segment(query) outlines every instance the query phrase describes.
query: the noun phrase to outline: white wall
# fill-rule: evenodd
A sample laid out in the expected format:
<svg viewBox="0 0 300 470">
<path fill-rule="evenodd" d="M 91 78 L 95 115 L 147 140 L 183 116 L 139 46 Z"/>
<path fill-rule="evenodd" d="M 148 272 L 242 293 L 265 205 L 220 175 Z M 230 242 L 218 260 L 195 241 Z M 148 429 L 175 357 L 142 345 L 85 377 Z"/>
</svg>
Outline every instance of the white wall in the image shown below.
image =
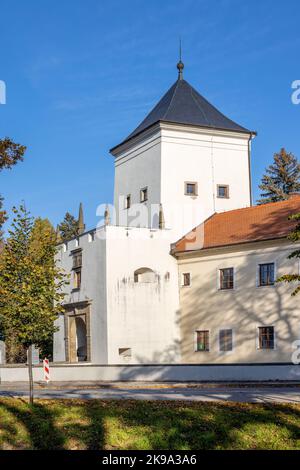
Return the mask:
<svg viewBox="0 0 300 470">
<path fill-rule="evenodd" d="M 142 211 L 143 206 L 150 208 L 152 204 L 162 204 L 167 228 L 172 230 L 171 242 L 174 242 L 214 213 L 250 206 L 249 161 L 249 135 L 231 132 L 201 129 L 191 126 L 184 126 L 172 124 L 161 123 L 149 131 L 119 148 L 115 158 L 115 205 L 117 212 L 121 209 L 121 218 L 116 222 L 124 226 L 128 224 L 126 217 L 128 211 L 124 209 L 124 201 L 119 207 L 119 198 L 132 194 L 132 204 L 139 204 Z M 184 182 L 194 182 L 198 184 L 198 197 L 185 196 Z M 229 186 L 229 199 L 217 199 L 217 184 Z M 140 204 L 140 189 L 147 186 L 149 198 L 147 204 Z M 153 227 L 159 226 L 157 217 L 156 221 Z M 150 226 L 146 221 L 142 226 Z M 137 222 L 129 225 L 138 226 Z"/>
<path fill-rule="evenodd" d="M 108 298 L 108 363 L 119 363 L 124 361 L 119 354 L 119 348 L 131 348 L 132 352 L 131 363 L 159 363 L 179 361 L 179 340 L 178 317 L 179 302 L 177 261 L 169 254 L 170 246 L 170 235 L 168 231 L 142 229 L 126 229 L 119 227 L 107 227 L 107 276 Z M 150 268 L 156 273 L 155 283 L 134 283 L 134 271 L 140 268 Z"/>
<path fill-rule="evenodd" d="M 105 363 L 107 360 L 107 331 L 106 284 L 106 247 L 105 240 L 100 238 L 95 234 L 93 241 L 90 241 L 89 233 L 85 233 L 79 237 L 79 247 L 82 248 L 82 278 L 80 291 L 73 291 L 73 274 L 72 270 L 73 260 L 71 252 L 77 248 L 75 239 L 67 242 L 67 249 L 65 252 L 62 245 L 58 254 L 58 258 L 61 266 L 67 273 L 71 274 L 70 284 L 65 288 L 66 296 L 64 300 L 65 304 L 81 302 L 91 300 L 90 313 L 91 339 L 92 348 L 91 353 L 92 362 L 101 362 Z M 58 320 L 57 324 L 60 328 L 59 332 L 54 334 L 54 361 L 65 361 L 64 330 L 63 314 Z"/>
<path fill-rule="evenodd" d="M 95 381 L 99 382 L 128 381 L 159 382 L 209 382 L 260 381 L 264 382 L 269 381 L 289 381 L 300 382 L 300 373 L 299 366 L 290 364 L 282 365 L 202 365 L 115 365 L 108 366 L 106 365 L 86 365 L 82 364 L 74 365 L 56 365 L 50 364 L 50 375 L 51 383 L 56 382 Z M 28 371 L 27 367 L 21 366 L 0 366 L 0 382 L 28 382 Z M 33 370 L 34 381 L 43 381 L 43 371 L 42 366 L 36 366 Z"/>
<path fill-rule="evenodd" d="M 79 292 L 72 292 L 72 284 L 66 289 L 67 293 L 64 303 L 75 303 L 87 300 L 91 300 L 91 363 L 124 363 L 122 362 L 136 363 L 180 361 L 178 316 L 179 302 L 177 261 L 170 254 L 170 231 L 108 226 L 97 233 L 102 239 L 95 238 L 93 242 L 88 243 L 88 234 L 81 235 L 79 245 L 82 249 L 82 285 Z M 58 362 L 65 361 L 65 339 L 63 314 L 56 324 L 61 327 L 54 339 L 54 361 Z M 134 272 L 140 268 L 151 268 L 155 273 L 155 283 L 134 283 Z M 76 246 L 74 240 L 69 242 L 67 252 L 61 250 L 59 255 L 61 264 L 67 272 L 72 272 L 72 251 Z M 120 348 L 132 348 L 132 359 L 125 359 L 118 354 Z"/>
<path fill-rule="evenodd" d="M 125 226 L 129 225 L 130 220 L 130 226 L 153 227 L 158 228 L 158 219 L 152 224 L 147 216 L 143 221 L 141 225 L 139 221 L 134 222 L 132 221 L 135 217 L 135 211 L 134 207 L 129 211 L 125 209 L 124 198 L 130 194 L 132 206 L 138 203 L 141 211 L 144 207 L 150 209 L 152 205 L 158 205 L 160 201 L 161 157 L 160 133 L 157 131 L 153 134 L 147 135 L 144 139 L 124 151 L 115 158 L 115 179 L 114 202 L 117 215 L 115 225 Z M 148 201 L 140 205 L 140 190 L 148 186 Z"/>
<path fill-rule="evenodd" d="M 164 124 L 162 130 L 161 204 L 163 204 L 166 222 L 166 227 L 173 227 L 173 241 L 177 240 L 214 213 L 250 206 L 249 170 L 248 165 L 248 135 L 221 132 L 215 130 L 211 131 L 188 127 L 173 126 Z M 186 196 L 184 192 L 184 182 L 196 182 L 198 186 L 198 197 Z M 230 199 L 217 199 L 217 184 L 222 185 L 229 185 Z"/>
</svg>

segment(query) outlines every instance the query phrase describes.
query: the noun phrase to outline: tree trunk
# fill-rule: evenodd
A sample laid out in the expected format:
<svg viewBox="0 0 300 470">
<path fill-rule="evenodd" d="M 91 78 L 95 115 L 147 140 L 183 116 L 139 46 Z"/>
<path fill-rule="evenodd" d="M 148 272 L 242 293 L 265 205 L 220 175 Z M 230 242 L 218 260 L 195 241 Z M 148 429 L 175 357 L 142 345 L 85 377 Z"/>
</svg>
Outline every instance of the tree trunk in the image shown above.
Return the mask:
<svg viewBox="0 0 300 470">
<path fill-rule="evenodd" d="M 33 405 L 33 376 L 32 357 L 32 345 L 30 345 L 28 349 L 28 366 L 29 384 L 29 401 L 30 405 Z"/>
</svg>

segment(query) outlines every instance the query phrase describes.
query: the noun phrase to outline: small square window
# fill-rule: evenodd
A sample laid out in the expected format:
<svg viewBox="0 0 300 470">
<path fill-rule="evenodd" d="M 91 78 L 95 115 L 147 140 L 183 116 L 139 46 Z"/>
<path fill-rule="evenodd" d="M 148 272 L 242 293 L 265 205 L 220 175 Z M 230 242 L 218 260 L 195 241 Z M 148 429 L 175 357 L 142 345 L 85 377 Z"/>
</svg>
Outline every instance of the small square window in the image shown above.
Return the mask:
<svg viewBox="0 0 300 470">
<path fill-rule="evenodd" d="M 229 186 L 227 185 L 218 185 L 217 188 L 217 194 L 218 198 L 228 199 L 229 197 Z"/>
<path fill-rule="evenodd" d="M 228 352 L 232 351 L 233 347 L 233 337 L 232 330 L 230 329 L 224 329 L 219 331 L 219 341 L 220 351 L 223 352 Z"/>
<path fill-rule="evenodd" d="M 148 199 L 148 189 L 147 187 L 142 189 L 141 188 L 140 195 L 140 202 L 143 203 L 141 202 L 146 202 Z"/>
<path fill-rule="evenodd" d="M 130 209 L 131 205 L 131 195 L 127 195 L 126 199 L 125 200 L 125 209 Z"/>
<path fill-rule="evenodd" d="M 182 286 L 185 287 L 189 287 L 191 284 L 191 274 L 189 273 L 183 273 L 182 276 Z"/>
<path fill-rule="evenodd" d="M 220 290 L 232 290 L 234 287 L 234 269 L 232 268 L 228 268 L 224 269 L 221 269 L 220 272 Z"/>
<path fill-rule="evenodd" d="M 266 350 L 273 350 L 274 348 L 274 327 L 260 327 L 258 328 L 259 332 L 259 349 Z"/>
<path fill-rule="evenodd" d="M 259 285 L 260 287 L 267 286 L 273 286 L 275 283 L 275 267 L 274 263 L 270 263 L 266 264 L 260 264 L 259 267 Z"/>
<path fill-rule="evenodd" d="M 186 182 L 185 185 L 185 195 L 190 196 L 197 196 L 198 190 L 198 186 L 196 182 Z"/>
<path fill-rule="evenodd" d="M 207 330 L 203 331 L 197 331 L 196 334 L 197 336 L 196 341 L 197 339 L 196 350 L 198 352 L 209 352 L 209 331 Z"/>
</svg>

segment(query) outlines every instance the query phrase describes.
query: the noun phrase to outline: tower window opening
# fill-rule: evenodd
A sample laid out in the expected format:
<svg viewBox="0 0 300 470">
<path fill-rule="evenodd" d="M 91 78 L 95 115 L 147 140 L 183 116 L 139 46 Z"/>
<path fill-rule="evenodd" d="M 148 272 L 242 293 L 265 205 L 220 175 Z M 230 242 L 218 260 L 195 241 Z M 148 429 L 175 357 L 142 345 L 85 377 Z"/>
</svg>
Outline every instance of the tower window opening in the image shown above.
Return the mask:
<svg viewBox="0 0 300 470">
<path fill-rule="evenodd" d="M 140 190 L 140 202 L 143 203 L 141 202 L 146 202 L 148 199 L 148 188 L 146 187 Z"/>
<path fill-rule="evenodd" d="M 131 205 L 131 195 L 127 195 L 126 199 L 125 200 L 125 209 L 130 209 Z"/>
<path fill-rule="evenodd" d="M 197 196 L 198 194 L 198 186 L 196 182 L 185 182 L 185 195 L 190 196 Z"/>
<path fill-rule="evenodd" d="M 229 199 L 229 186 L 227 185 L 218 185 L 217 188 L 217 192 L 218 198 L 225 199 Z"/>
</svg>

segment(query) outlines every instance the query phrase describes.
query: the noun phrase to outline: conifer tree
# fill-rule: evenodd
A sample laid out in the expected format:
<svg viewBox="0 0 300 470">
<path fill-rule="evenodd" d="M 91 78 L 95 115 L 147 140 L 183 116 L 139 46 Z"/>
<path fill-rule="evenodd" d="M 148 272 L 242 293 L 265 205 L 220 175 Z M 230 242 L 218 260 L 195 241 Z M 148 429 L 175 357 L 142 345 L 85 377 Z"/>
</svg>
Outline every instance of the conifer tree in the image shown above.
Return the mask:
<svg viewBox="0 0 300 470">
<path fill-rule="evenodd" d="M 55 259 L 56 249 L 56 235 L 53 229 L 44 221 L 38 219 L 36 223 L 22 204 L 19 209 L 13 208 L 14 217 L 8 238 L 5 242 L 0 263 L 0 328 L 5 338 L 12 336 L 27 349 L 30 390 L 30 403 L 33 403 L 32 350 L 32 346 L 42 347 L 53 335 L 56 330 L 55 323 L 58 313 L 62 312 L 63 289 L 67 282 L 66 275 L 56 265 Z"/>
<path fill-rule="evenodd" d="M 76 237 L 79 235 L 79 226 L 78 221 L 73 215 L 68 212 L 67 212 L 63 220 L 58 226 L 58 230 L 62 241 L 66 241 Z"/>
<path fill-rule="evenodd" d="M 300 165 L 296 157 L 292 153 L 288 153 L 283 147 L 279 153 L 274 154 L 274 162 L 266 170 L 266 174 L 263 176 L 261 185 L 258 187 L 262 190 L 261 199 L 257 200 L 259 205 L 271 202 L 277 202 L 288 198 L 289 194 L 300 191 Z"/>
</svg>

